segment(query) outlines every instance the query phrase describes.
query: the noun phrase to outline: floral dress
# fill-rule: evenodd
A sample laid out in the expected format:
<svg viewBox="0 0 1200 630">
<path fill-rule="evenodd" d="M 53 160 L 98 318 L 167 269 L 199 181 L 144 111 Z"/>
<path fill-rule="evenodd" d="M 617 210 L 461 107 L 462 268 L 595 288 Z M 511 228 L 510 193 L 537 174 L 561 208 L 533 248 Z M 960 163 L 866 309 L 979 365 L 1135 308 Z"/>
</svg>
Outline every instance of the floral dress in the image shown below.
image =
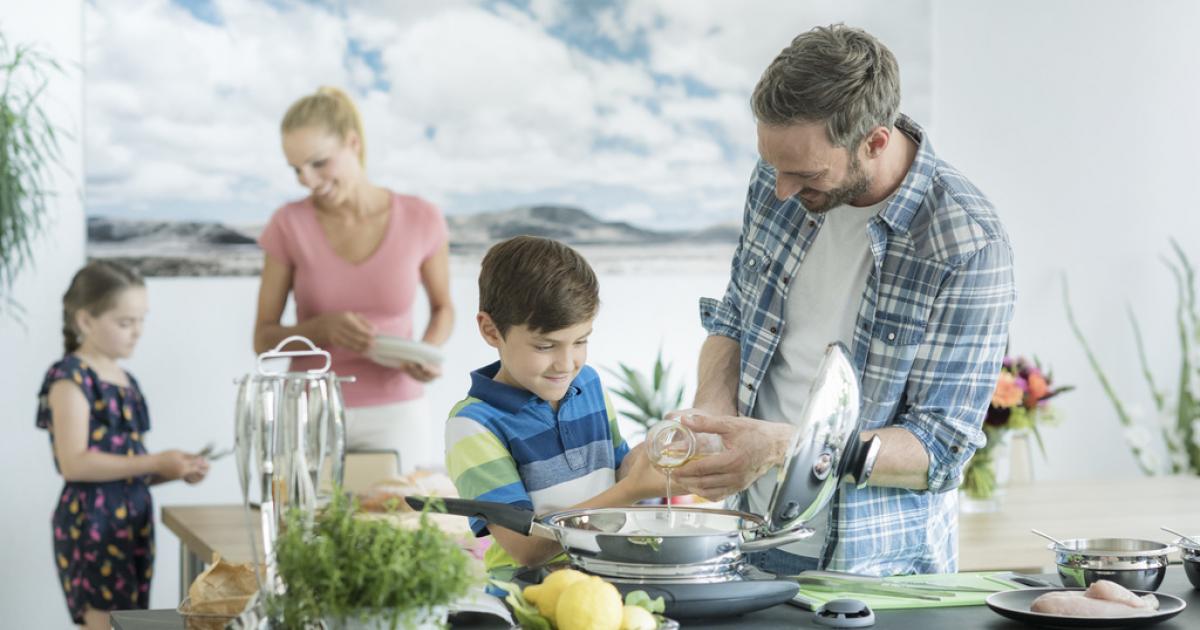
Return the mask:
<svg viewBox="0 0 1200 630">
<path fill-rule="evenodd" d="M 105 611 L 148 608 L 154 551 L 153 506 L 146 476 L 106 482 L 65 482 L 52 521 L 55 562 L 71 616 L 75 623 L 82 624 L 85 608 Z M 39 405 L 36 423 L 39 428 L 49 429 L 52 421 L 48 398 L 51 386 L 57 381 L 70 380 L 79 386 L 89 404 L 88 450 L 130 456 L 147 454 L 141 438 L 149 428 L 148 410 L 135 379 L 128 374 L 130 386 L 123 387 L 102 380 L 81 358 L 69 354 L 49 368 L 39 393 Z"/>
</svg>

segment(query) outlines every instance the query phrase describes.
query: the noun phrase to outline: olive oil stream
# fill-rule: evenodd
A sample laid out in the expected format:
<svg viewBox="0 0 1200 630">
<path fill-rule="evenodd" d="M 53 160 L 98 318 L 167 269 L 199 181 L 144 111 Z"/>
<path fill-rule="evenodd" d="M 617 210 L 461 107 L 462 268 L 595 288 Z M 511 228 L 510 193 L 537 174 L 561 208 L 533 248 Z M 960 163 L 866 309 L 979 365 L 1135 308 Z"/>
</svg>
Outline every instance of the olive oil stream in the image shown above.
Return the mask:
<svg viewBox="0 0 1200 630">
<path fill-rule="evenodd" d="M 675 524 L 672 503 L 672 475 L 674 470 L 690 462 L 704 457 L 708 453 L 696 453 L 689 457 L 687 449 L 665 449 L 658 461 L 658 466 L 664 473 L 666 477 L 666 496 L 668 520 L 668 526 L 673 528 Z"/>
</svg>

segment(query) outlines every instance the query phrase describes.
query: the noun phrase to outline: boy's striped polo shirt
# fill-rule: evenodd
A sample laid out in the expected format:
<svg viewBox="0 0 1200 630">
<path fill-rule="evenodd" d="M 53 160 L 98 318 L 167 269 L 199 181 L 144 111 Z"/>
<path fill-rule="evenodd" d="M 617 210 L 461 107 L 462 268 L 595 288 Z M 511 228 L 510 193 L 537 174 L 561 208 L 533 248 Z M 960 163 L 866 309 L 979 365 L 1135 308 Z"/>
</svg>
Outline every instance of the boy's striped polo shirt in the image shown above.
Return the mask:
<svg viewBox="0 0 1200 630">
<path fill-rule="evenodd" d="M 493 380 L 501 365 L 497 362 L 471 373 L 472 384 L 467 398 L 452 408 L 446 429 L 446 466 L 462 498 L 499 502 L 534 510 L 537 515 L 563 509 L 591 498 L 615 484 L 615 474 L 629 448 L 620 436 L 614 411 L 593 368 L 585 365 L 570 385 L 556 413 L 547 402 L 528 391 Z M 488 568 L 516 564 L 497 544 L 492 546 L 484 560 Z M 477 536 L 488 535 L 485 521 L 471 518 L 471 525 Z"/>
</svg>

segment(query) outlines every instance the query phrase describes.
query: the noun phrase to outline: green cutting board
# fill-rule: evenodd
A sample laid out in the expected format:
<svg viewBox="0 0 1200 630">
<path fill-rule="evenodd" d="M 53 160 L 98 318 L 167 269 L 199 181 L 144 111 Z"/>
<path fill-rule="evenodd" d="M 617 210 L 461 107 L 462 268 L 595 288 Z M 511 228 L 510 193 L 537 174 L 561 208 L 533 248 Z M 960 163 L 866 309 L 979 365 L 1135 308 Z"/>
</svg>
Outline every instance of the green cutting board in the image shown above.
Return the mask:
<svg viewBox="0 0 1200 630">
<path fill-rule="evenodd" d="M 858 593 L 853 590 L 838 591 L 824 590 L 815 590 L 802 585 L 793 602 L 813 609 L 831 600 L 851 598 L 862 601 L 874 610 L 908 609 L 983 605 L 990 592 L 961 591 L 937 601 L 896 596 Z M 985 588 L 997 591 L 1024 588 L 1006 579 L 1012 573 L 1004 572 L 969 572 L 950 574 L 926 574 L 885 578 L 884 582 L 901 585 L 906 581 L 937 585 L 948 591 L 953 591 L 957 588 Z"/>
</svg>

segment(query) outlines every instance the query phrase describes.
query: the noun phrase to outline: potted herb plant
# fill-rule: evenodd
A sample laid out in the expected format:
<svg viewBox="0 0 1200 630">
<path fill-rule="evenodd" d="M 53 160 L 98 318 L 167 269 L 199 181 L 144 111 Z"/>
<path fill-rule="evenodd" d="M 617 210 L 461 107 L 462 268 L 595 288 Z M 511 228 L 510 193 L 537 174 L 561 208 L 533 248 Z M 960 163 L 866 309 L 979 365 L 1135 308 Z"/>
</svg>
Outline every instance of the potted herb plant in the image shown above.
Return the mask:
<svg viewBox="0 0 1200 630">
<path fill-rule="evenodd" d="M 275 546 L 277 568 L 285 591 L 271 600 L 272 614 L 288 628 L 304 628 L 322 622 L 330 629 L 444 628 L 449 603 L 464 595 L 476 578 L 468 565 L 468 558 L 457 542 L 422 514 L 418 528 L 402 528 L 383 520 L 356 518 L 357 503 L 338 491 L 328 506 L 313 519 L 296 508 L 287 514 L 285 527 Z"/>
</svg>

